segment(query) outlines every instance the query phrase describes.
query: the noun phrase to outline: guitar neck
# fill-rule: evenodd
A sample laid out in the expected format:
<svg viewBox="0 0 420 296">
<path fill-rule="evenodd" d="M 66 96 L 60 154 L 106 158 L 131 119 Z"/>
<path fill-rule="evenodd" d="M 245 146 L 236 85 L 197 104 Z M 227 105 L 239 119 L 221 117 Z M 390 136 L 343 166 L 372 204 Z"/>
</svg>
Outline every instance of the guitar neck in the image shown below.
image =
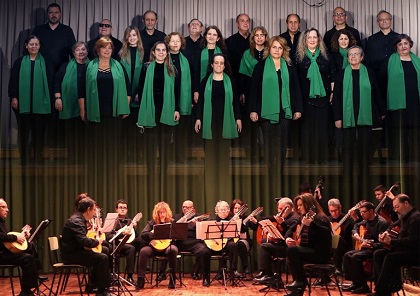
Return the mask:
<svg viewBox="0 0 420 296">
<path fill-rule="evenodd" d="M 340 226 L 341 227 L 342 224 L 347 220 L 350 215 L 350 213 L 348 213 L 343 216 L 343 217 L 333 229 L 334 234 Z"/>
</svg>

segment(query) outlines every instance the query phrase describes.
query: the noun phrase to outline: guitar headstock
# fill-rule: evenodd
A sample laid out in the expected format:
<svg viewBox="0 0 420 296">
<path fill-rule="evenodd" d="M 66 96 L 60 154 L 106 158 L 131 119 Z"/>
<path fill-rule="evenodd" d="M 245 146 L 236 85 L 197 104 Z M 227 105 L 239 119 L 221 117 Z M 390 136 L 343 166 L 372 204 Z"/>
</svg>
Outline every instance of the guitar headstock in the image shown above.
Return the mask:
<svg viewBox="0 0 420 296">
<path fill-rule="evenodd" d="M 197 220 L 195 221 L 200 221 L 208 219 L 210 217 L 210 213 L 206 213 L 204 214 L 203 214 L 195 218 Z"/>
<path fill-rule="evenodd" d="M 305 215 L 306 218 L 311 219 L 313 219 L 316 215 L 316 211 L 315 213 L 316 207 L 313 205 Z"/>
<path fill-rule="evenodd" d="M 137 224 L 138 220 L 139 222 L 142 217 L 142 213 L 140 211 L 139 214 L 138 212 L 134 218 L 133 217 L 132 224 Z"/>
<path fill-rule="evenodd" d="M 257 208 L 252 212 L 253 217 L 254 216 L 258 215 L 263 212 L 264 208 L 261 206 Z"/>
<path fill-rule="evenodd" d="M 32 228 L 31 226 L 27 224 L 28 225 L 25 225 L 22 229 L 22 233 L 26 234 L 25 235 L 25 236 L 29 236 L 30 234 L 30 232 Z"/>
</svg>

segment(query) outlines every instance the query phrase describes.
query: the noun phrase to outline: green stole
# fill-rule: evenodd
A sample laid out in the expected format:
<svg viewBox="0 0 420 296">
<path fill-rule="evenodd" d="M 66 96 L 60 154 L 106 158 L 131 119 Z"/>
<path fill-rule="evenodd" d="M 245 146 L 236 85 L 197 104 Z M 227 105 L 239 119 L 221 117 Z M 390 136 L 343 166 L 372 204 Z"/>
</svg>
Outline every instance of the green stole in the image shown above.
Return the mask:
<svg viewBox="0 0 420 296">
<path fill-rule="evenodd" d="M 223 126 L 222 137 L 225 139 L 232 139 L 238 137 L 235 120 L 233 108 L 233 93 L 231 81 L 230 77 L 224 73 L 223 76 L 223 80 L 225 95 L 224 109 Z M 212 86 L 214 73 L 211 73 L 208 78 L 205 88 L 204 95 L 203 126 L 202 130 L 204 139 L 212 139 L 212 132 L 211 128 L 212 124 Z"/>
<path fill-rule="evenodd" d="M 69 119 L 77 117 L 80 115 L 80 111 L 78 101 L 77 66 L 77 62 L 73 57 L 69 62 L 66 68 L 62 83 L 61 82 L 61 87 L 62 105 L 63 107 L 61 112 L 59 112 L 59 119 Z M 85 64 L 89 64 L 89 59 L 87 59 Z"/>
<path fill-rule="evenodd" d="M 142 127 L 151 128 L 156 126 L 155 115 L 154 95 L 153 90 L 153 84 L 156 61 L 152 61 L 149 65 L 146 72 L 145 82 L 139 111 L 137 125 Z M 178 124 L 178 121 L 174 121 L 175 105 L 175 93 L 174 95 L 175 78 L 169 75 L 165 65 L 164 76 L 164 85 L 163 104 L 160 122 L 167 125 L 174 126 Z"/>
<path fill-rule="evenodd" d="M 130 58 L 131 54 L 127 59 L 121 59 L 121 63 L 124 67 L 127 73 L 130 73 L 129 77 L 131 85 L 131 92 L 132 98 L 130 103 L 130 107 L 139 107 L 139 104 L 134 101 L 134 98 L 138 92 L 139 80 L 141 71 L 143 64 L 140 60 L 139 57 L 139 53 L 137 49 L 135 59 L 134 75 L 135 76 L 131 77 L 131 63 Z"/>
<path fill-rule="evenodd" d="M 306 56 L 310 59 L 311 63 L 308 69 L 307 76 L 307 77 L 310 81 L 310 85 L 309 98 L 321 98 L 326 96 L 326 92 L 323 83 L 321 75 L 319 69 L 319 67 L 316 61 L 320 54 L 320 51 L 318 47 L 313 55 L 307 48 L 305 51 Z"/>
<path fill-rule="evenodd" d="M 207 74 L 207 68 L 209 64 L 209 51 L 207 47 L 205 48 L 203 48 L 201 52 L 200 69 L 200 82 Z M 217 46 L 216 46 L 214 50 L 214 54 L 222 53 L 221 49 Z"/>
<path fill-rule="evenodd" d="M 371 85 L 367 69 L 362 63 L 359 70 L 359 91 L 360 95 L 359 110 L 357 125 L 366 126 L 372 125 L 372 106 L 371 89 Z M 354 113 L 353 106 L 353 82 L 352 69 L 350 65 L 345 68 L 344 72 L 343 87 L 343 128 L 350 128 L 356 126 Z"/>
<path fill-rule="evenodd" d="M 343 59 L 342 69 L 344 69 L 349 65 L 348 58 L 348 49 L 344 49 L 340 47 L 339 46 L 339 51 L 340 55 L 344 58 Z"/>
<path fill-rule="evenodd" d="M 258 62 L 258 60 L 253 56 L 252 55 L 250 49 L 249 49 L 244 52 L 244 53 L 241 60 L 239 69 L 239 73 L 243 74 L 247 76 L 252 77 L 252 75 L 254 68 Z"/>
<path fill-rule="evenodd" d="M 282 57 L 280 63 L 280 72 L 282 81 L 281 96 L 278 85 L 278 75 L 272 57 L 268 56 L 265 61 L 262 84 L 262 100 L 261 117 L 268 120 L 273 124 L 279 122 L 280 106 L 280 98 L 282 107 L 285 113 L 285 119 L 292 119 L 292 113 L 290 101 L 290 88 L 289 90 L 290 80 L 289 73 L 286 61 Z"/>
<path fill-rule="evenodd" d="M 388 87 L 387 98 L 387 109 L 393 111 L 404 109 L 406 109 L 406 95 L 405 82 L 404 71 L 402 65 L 400 57 L 397 52 L 390 56 L 388 64 L 388 82 L 387 89 Z M 417 75 L 417 85 L 420 95 L 420 58 L 410 52 L 410 57 L 416 71 Z"/>
<path fill-rule="evenodd" d="M 192 96 L 191 77 L 190 66 L 187 58 L 179 51 L 180 69 L 181 74 L 180 97 L 180 115 L 191 115 L 192 107 L 192 99 L 191 101 Z"/>
<path fill-rule="evenodd" d="M 122 65 L 117 61 L 112 58 L 110 60 L 110 65 L 113 81 L 113 117 L 130 114 L 125 76 Z M 97 79 L 99 64 L 99 59 L 97 57 L 88 64 L 86 74 L 86 99 L 87 121 L 100 122 L 100 118 L 99 101 Z"/>
<path fill-rule="evenodd" d="M 46 73 L 46 68 L 45 61 L 41 54 L 37 54 L 34 63 L 34 69 L 32 85 L 33 89 L 33 94 L 30 93 L 31 87 L 31 60 L 29 55 L 25 55 L 22 59 L 19 74 L 19 113 L 22 114 L 32 113 L 37 114 L 51 114 L 51 106 L 50 95 L 47 76 Z M 32 111 L 31 108 L 31 99 L 32 101 Z"/>
</svg>

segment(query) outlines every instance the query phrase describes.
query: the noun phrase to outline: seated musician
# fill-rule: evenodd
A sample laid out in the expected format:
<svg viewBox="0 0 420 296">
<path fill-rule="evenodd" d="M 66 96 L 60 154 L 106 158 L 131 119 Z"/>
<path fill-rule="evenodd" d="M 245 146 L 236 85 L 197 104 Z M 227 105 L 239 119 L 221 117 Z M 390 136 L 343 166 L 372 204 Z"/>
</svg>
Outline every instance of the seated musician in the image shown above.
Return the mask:
<svg viewBox="0 0 420 296">
<path fill-rule="evenodd" d="M 355 250 L 349 251 L 344 256 L 343 263 L 345 278 L 353 282 L 351 286 L 342 288 L 343 291 L 350 291 L 354 294 L 365 294 L 370 292 L 364 271 L 363 262 L 373 258 L 373 254 L 376 249 L 381 247 L 381 245 L 378 241 L 378 235 L 383 232 L 388 228 L 388 224 L 386 220 L 380 216 L 375 214 L 373 204 L 369 202 L 364 202 L 359 209 L 359 210 L 363 220 L 360 222 L 355 224 L 352 233 L 356 243 Z"/>
<path fill-rule="evenodd" d="M 385 198 L 386 199 L 383 204 L 380 208 L 377 213 L 384 218 L 390 223 L 394 222 L 398 220 L 398 216 L 395 211 L 394 213 L 392 199 L 388 198 L 387 197 L 387 190 L 384 185 L 379 185 L 374 188 L 374 193 L 375 197 L 379 203 Z"/>
<path fill-rule="evenodd" d="M 286 256 L 293 278 L 294 282 L 285 287 L 292 292 L 287 295 L 303 295 L 307 283 L 304 268 L 304 263 L 315 263 L 319 264 L 326 263 L 330 259 L 332 239 L 331 234 L 331 227 L 327 217 L 313 195 L 309 193 L 305 193 L 294 198 L 294 206 L 296 211 L 303 217 L 296 226 L 289 229 L 286 234 L 286 244 L 288 247 L 286 251 Z M 296 236 L 292 239 L 292 235 L 296 230 Z"/>
<path fill-rule="evenodd" d="M 270 283 L 272 281 L 273 271 L 272 261 L 271 257 L 286 257 L 286 247 L 285 241 L 280 241 L 273 238 L 268 238 L 268 241 L 262 243 L 259 256 L 259 272 L 253 280 L 262 284 Z M 293 201 L 287 197 L 280 198 L 277 203 L 277 214 L 271 217 L 275 220 L 277 228 L 284 237 L 289 229 L 298 223 L 300 216 L 294 210 Z"/>
<path fill-rule="evenodd" d="M 133 226 L 133 231 L 129 228 L 121 233 L 115 241 L 115 247 L 119 244 L 121 239 L 126 235 L 131 236 L 124 246 L 121 247 L 119 254 L 126 257 L 126 261 L 127 281 L 134 285 L 136 284 L 133 279 L 133 275 L 134 271 L 135 263 L 136 252 L 140 250 L 145 244 L 141 238 L 136 236 L 137 219 Z M 131 225 L 132 221 L 127 215 L 128 209 L 128 205 L 126 201 L 122 199 L 117 201 L 115 210 L 118 214 L 118 218 L 115 224 L 114 229 L 116 232 L 123 228 L 123 227 Z M 115 232 L 109 232 L 106 237 L 108 242 L 115 234 Z"/>
<path fill-rule="evenodd" d="M 152 214 L 152 220 L 148 221 L 141 233 L 141 237 L 144 241 L 149 243 L 149 245 L 142 247 L 139 253 L 138 264 L 138 281 L 136 286 L 136 290 L 144 289 L 145 278 L 147 263 L 147 258 L 149 258 L 158 255 L 167 255 L 168 260 L 171 271 L 168 288 L 171 289 L 175 289 L 176 269 L 176 262 L 178 253 L 178 249 L 176 245 L 168 239 L 169 240 L 154 240 L 153 226 L 158 224 L 169 223 L 173 222 L 172 216 L 172 212 L 168 204 L 162 201 L 157 203 L 154 207 Z"/>
<path fill-rule="evenodd" d="M 354 210 L 350 210 L 348 214 L 344 214 L 342 211 L 342 207 L 339 199 L 333 198 L 328 201 L 328 207 L 330 215 L 329 218 L 333 230 L 333 234 L 339 235 L 339 242 L 337 248 L 334 253 L 333 256 L 335 268 L 341 273 L 342 271 L 343 257 L 345 253 L 353 249 L 352 231 L 355 223 L 355 219 L 358 219 L 357 215 L 355 215 Z M 324 283 L 320 283 L 321 285 Z M 341 223 L 341 225 L 338 224 Z"/>
<path fill-rule="evenodd" d="M 399 232 L 396 237 L 391 235 L 391 230 L 385 232 L 379 235 L 379 241 L 389 247 L 385 249 L 379 249 L 374 252 L 375 293 L 375 296 L 390 296 L 392 292 L 400 290 L 402 285 L 400 271 L 400 267 L 405 266 L 420 266 L 420 212 L 414 206 L 409 197 L 405 194 L 398 194 L 393 200 L 393 206 L 394 210 L 398 215 L 399 221 L 394 225 L 399 227 Z"/>
<path fill-rule="evenodd" d="M 252 240 L 249 234 L 249 228 L 256 230 L 258 226 L 257 220 L 252 216 L 246 224 L 242 223 L 241 225 L 240 236 L 239 240 L 237 241 L 238 249 L 238 254 L 242 264 L 243 270 L 243 275 L 246 276 L 250 273 L 248 266 L 249 266 L 248 257 L 248 253 L 252 246 Z M 231 203 L 230 210 L 233 215 L 237 214 L 240 209 L 245 203 L 239 199 L 234 199 Z M 243 221 L 246 217 L 244 214 L 237 217 L 237 219 L 242 219 Z"/>
<path fill-rule="evenodd" d="M 22 244 L 26 241 L 27 236 L 23 231 L 20 235 L 8 234 L 9 232 L 5 224 L 5 219 L 7 218 L 9 210 L 8 206 L 6 202 L 3 198 L 0 198 L 0 260 L 1 264 L 9 264 L 16 265 L 20 266 L 22 270 L 21 287 L 21 293 L 18 295 L 24 296 L 29 295 L 33 295 L 31 291 L 32 288 L 38 288 L 38 275 L 35 257 L 31 254 L 26 252 L 14 253 L 3 244 L 6 242 L 10 243 L 15 242 Z"/>
<path fill-rule="evenodd" d="M 212 255 L 220 254 L 224 252 L 228 255 L 230 264 L 230 271 L 234 277 L 238 277 L 242 276 L 237 272 L 238 255 L 238 251 L 237 244 L 231 239 L 225 240 L 224 238 L 223 241 L 227 243 L 223 245 L 223 249 L 221 251 L 217 251 L 221 246 L 221 241 L 212 239 L 207 239 L 209 240 L 205 240 L 206 245 L 212 250 Z M 218 201 L 215 207 L 215 212 L 216 216 L 215 219 L 217 222 L 224 221 L 228 221 L 234 216 L 230 212 L 230 208 L 229 204 L 225 201 Z"/>
<path fill-rule="evenodd" d="M 79 201 L 76 214 L 75 213 L 68 219 L 63 228 L 61 243 L 60 247 L 62 260 L 67 264 L 76 264 L 91 267 L 91 277 L 92 283 L 98 290 L 96 295 L 108 295 L 106 291 L 110 284 L 110 277 L 108 256 L 100 251 L 96 252 L 92 251 L 93 248 L 96 248 L 103 243 L 103 239 L 87 238 L 87 225 L 88 221 L 94 218 L 97 206 L 94 200 L 89 197 L 84 197 Z"/>
</svg>

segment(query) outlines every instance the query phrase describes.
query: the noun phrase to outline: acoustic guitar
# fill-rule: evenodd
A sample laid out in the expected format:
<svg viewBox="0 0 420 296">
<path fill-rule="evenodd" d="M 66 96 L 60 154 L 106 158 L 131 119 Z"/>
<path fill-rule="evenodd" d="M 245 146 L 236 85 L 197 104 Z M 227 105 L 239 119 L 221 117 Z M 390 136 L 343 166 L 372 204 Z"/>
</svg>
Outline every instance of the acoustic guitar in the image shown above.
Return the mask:
<svg viewBox="0 0 420 296">
<path fill-rule="evenodd" d="M 294 236 L 293 240 L 294 239 L 297 245 L 301 245 L 302 242 L 304 242 L 304 244 L 307 244 L 307 239 L 306 235 L 309 228 L 308 226 L 300 224 L 298 224 Z M 314 212 L 315 208 L 315 206 L 312 206 L 308 212 L 303 216 L 308 219 L 312 219 L 316 216 L 316 212 Z"/>
<path fill-rule="evenodd" d="M 86 236 L 89 238 L 98 240 L 100 239 L 105 240 L 105 233 L 101 233 L 100 228 L 102 223 L 101 218 L 101 209 L 97 206 L 95 210 L 95 215 L 93 219 L 92 218 L 90 222 L 92 226 L 90 230 L 87 232 Z M 102 251 L 102 244 L 98 244 L 96 247 L 92 248 L 85 247 L 86 250 L 91 250 L 96 253 L 101 253 Z"/>
<path fill-rule="evenodd" d="M 360 225 L 359 230 L 359 239 L 355 238 L 355 244 L 354 249 L 356 250 L 360 250 L 363 248 L 368 248 L 363 246 L 361 246 L 365 243 L 371 244 L 375 241 L 372 239 L 365 239 L 365 235 L 366 236 L 368 232 L 367 228 L 363 225 Z"/>
<path fill-rule="evenodd" d="M 132 243 L 135 238 L 136 234 L 134 229 L 134 225 L 135 227 L 142 217 L 142 213 L 140 212 L 138 213 L 137 213 L 130 224 L 127 228 L 128 232 L 129 230 L 130 236 L 126 242 L 126 244 Z"/>
<path fill-rule="evenodd" d="M 365 201 L 366 200 L 363 200 L 359 202 L 347 212 L 339 222 L 331 222 L 332 233 L 335 235 L 340 235 L 341 231 L 341 226 L 350 216 L 351 212 L 360 208 L 361 206 Z"/>
<path fill-rule="evenodd" d="M 4 242 L 4 246 L 13 253 L 21 253 L 28 249 L 28 243 L 26 239 L 25 240 L 22 244 L 21 242 L 21 244 L 16 241 L 14 242 Z M 31 226 L 27 225 L 25 225 L 20 233 L 18 232 L 9 232 L 8 235 L 13 235 L 18 236 L 24 233 L 25 237 L 28 237 L 32 228 Z"/>
<path fill-rule="evenodd" d="M 263 230 L 261 225 L 258 225 L 258 227 L 256 233 L 256 240 L 258 244 L 261 244 L 263 240 L 264 236 Z M 284 219 L 283 215 L 289 208 L 289 206 L 286 206 L 283 210 L 275 215 L 274 214 L 274 219 L 278 218 L 279 217 L 283 217 Z M 277 222 L 273 221 L 272 222 L 270 218 L 270 220 L 276 228 L 277 226 Z"/>
</svg>

